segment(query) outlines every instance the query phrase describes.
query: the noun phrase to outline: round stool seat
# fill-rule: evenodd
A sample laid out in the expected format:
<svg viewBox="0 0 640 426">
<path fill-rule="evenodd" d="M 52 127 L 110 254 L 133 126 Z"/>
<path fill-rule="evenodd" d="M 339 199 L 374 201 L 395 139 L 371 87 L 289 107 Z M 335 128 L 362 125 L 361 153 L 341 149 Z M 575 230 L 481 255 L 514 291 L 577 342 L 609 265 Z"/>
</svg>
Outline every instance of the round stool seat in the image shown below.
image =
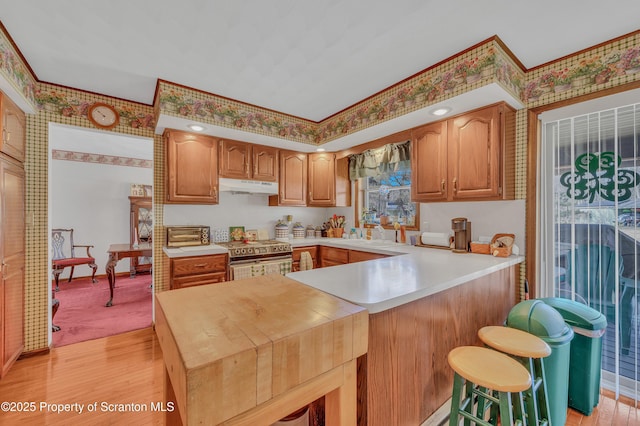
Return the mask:
<svg viewBox="0 0 640 426">
<path fill-rule="evenodd" d="M 478 335 L 482 342 L 488 346 L 502 352 L 521 357 L 532 358 L 543 358 L 551 355 L 551 349 L 548 344 L 538 337 L 524 331 L 512 328 L 499 326 L 487 326 L 482 328 L 478 331 Z"/>
<path fill-rule="evenodd" d="M 531 377 L 527 371 L 520 363 L 506 355 L 487 348 L 472 346 L 461 346 L 453 349 L 448 355 L 448 361 L 453 370 L 462 377 L 480 386 L 502 392 L 521 392 L 531 387 Z"/>
</svg>

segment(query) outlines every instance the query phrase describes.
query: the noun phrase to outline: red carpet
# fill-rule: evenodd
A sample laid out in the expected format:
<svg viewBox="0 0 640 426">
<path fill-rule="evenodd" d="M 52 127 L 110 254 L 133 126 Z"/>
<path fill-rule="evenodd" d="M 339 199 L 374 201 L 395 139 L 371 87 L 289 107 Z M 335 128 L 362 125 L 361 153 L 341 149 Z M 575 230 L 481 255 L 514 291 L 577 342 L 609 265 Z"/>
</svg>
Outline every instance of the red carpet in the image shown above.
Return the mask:
<svg viewBox="0 0 640 426">
<path fill-rule="evenodd" d="M 53 333 L 53 346 L 57 347 L 122 333 L 151 326 L 152 322 L 152 277 L 148 274 L 141 274 L 132 279 L 127 276 L 117 276 L 114 292 L 113 306 L 106 308 L 105 304 L 109 299 L 109 288 L 108 281 L 105 276 L 99 277 L 97 284 L 92 284 L 90 277 L 74 278 L 70 284 L 65 280 L 60 280 L 60 291 L 56 292 L 55 296 L 61 303 L 53 321 L 61 330 Z"/>
</svg>

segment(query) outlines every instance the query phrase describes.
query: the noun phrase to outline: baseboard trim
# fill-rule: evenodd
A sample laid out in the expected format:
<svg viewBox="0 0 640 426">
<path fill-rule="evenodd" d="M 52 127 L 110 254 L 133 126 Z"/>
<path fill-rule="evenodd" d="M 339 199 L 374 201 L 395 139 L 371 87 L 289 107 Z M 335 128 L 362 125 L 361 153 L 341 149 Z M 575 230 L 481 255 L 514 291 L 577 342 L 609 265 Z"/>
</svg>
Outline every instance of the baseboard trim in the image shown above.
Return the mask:
<svg viewBox="0 0 640 426">
<path fill-rule="evenodd" d="M 450 413 L 451 407 L 451 397 L 426 420 L 420 426 L 442 426 L 447 424 L 449 420 Z"/>
</svg>

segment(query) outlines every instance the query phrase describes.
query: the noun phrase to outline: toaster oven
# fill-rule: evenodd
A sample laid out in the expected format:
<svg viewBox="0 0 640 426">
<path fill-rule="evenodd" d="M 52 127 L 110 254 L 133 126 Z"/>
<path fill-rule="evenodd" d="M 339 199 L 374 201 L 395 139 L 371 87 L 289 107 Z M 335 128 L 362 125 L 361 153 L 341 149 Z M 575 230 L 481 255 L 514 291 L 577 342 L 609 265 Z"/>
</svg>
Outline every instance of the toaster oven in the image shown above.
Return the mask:
<svg viewBox="0 0 640 426">
<path fill-rule="evenodd" d="M 166 247 L 182 247 L 189 246 L 210 245 L 210 226 L 168 226 L 166 229 Z"/>
</svg>

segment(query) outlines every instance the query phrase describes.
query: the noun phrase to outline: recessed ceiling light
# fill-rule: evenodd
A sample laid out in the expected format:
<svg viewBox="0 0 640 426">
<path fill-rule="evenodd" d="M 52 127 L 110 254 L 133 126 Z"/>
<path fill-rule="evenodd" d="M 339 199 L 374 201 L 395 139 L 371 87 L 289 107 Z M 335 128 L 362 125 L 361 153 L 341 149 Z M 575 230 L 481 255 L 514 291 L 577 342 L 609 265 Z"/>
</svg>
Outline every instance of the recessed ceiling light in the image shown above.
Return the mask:
<svg viewBox="0 0 640 426">
<path fill-rule="evenodd" d="M 186 127 L 188 127 L 192 130 L 195 131 L 200 132 L 204 130 L 206 128 L 200 125 L 195 124 L 191 124 Z"/>
<path fill-rule="evenodd" d="M 325 150 L 325 148 L 317 148 L 316 151 L 319 152 L 324 152 Z"/>
<path fill-rule="evenodd" d="M 437 116 L 441 116 L 446 114 L 450 112 L 451 110 L 451 108 L 447 107 L 444 107 L 436 109 L 432 111 L 431 110 L 431 114 Z"/>
</svg>

